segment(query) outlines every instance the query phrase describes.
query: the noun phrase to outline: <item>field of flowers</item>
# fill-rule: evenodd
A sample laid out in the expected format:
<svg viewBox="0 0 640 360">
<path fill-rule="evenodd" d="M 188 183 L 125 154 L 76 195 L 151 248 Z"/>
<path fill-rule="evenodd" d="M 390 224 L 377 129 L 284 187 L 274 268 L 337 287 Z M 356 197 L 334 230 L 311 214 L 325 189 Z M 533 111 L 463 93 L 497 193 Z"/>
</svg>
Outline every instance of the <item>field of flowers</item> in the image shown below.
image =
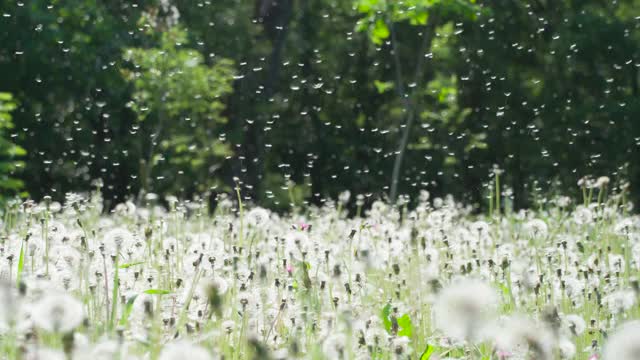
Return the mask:
<svg viewBox="0 0 640 360">
<path fill-rule="evenodd" d="M 586 189 L 584 199 L 555 198 L 531 211 L 504 211 L 498 202 L 489 214 L 479 215 L 450 198 L 431 198 L 423 190 L 408 208 L 406 198 L 395 206 L 376 200 L 369 209 L 349 217 L 345 208 L 353 201 L 347 193 L 321 207 L 301 207 L 287 217 L 239 202 L 233 197 L 222 197 L 212 214 L 202 202 L 167 199 L 168 209 L 151 195 L 141 204 L 123 203 L 106 215 L 99 192 L 85 195 L 69 194 L 63 205 L 45 198 L 42 202 L 14 202 L 5 209 L 1 225 L 0 347 L 3 359 L 294 359 L 589 359 L 624 360 L 640 358 L 640 315 L 638 278 L 640 259 L 640 222 L 622 193 L 605 196 L 606 182 Z"/>
</svg>

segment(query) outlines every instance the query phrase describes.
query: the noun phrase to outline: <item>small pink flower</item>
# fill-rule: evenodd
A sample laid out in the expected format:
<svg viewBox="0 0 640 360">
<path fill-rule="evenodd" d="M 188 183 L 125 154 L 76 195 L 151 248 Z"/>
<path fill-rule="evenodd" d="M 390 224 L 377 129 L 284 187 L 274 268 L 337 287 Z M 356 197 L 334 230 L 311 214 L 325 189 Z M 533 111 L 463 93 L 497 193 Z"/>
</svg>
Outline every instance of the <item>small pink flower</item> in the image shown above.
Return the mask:
<svg viewBox="0 0 640 360">
<path fill-rule="evenodd" d="M 290 274 L 292 273 L 293 269 L 293 267 L 289 264 L 287 264 L 286 267 L 286 271 Z"/>
<path fill-rule="evenodd" d="M 588 359 L 589 360 L 598 360 L 599 358 L 598 354 L 596 353 L 592 354 Z"/>
<path fill-rule="evenodd" d="M 300 230 L 304 231 L 305 230 L 311 225 L 304 222 L 301 222 L 299 225 Z"/>
</svg>

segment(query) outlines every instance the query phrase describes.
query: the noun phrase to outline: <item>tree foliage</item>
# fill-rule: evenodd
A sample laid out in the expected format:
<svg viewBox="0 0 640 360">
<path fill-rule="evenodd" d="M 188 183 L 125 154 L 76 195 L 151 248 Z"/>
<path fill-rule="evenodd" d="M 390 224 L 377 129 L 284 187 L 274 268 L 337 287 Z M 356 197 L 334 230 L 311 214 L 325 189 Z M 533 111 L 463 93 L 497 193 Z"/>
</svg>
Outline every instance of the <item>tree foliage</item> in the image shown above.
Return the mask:
<svg viewBox="0 0 640 360">
<path fill-rule="evenodd" d="M 129 48 L 124 50 L 124 59 L 131 64 L 132 69 L 123 69 L 123 76 L 133 85 L 132 100 L 126 104 L 137 115 L 136 131 L 147 132 L 148 144 L 140 143 L 141 172 L 140 177 L 144 189 L 149 192 L 152 183 L 156 184 L 155 188 L 160 191 L 183 191 L 186 187 L 196 185 L 196 190 L 203 191 L 215 183 L 215 175 L 220 159 L 231 154 L 229 146 L 218 139 L 222 132 L 220 126 L 228 121 L 222 114 L 225 106 L 222 100 L 232 91 L 233 63 L 227 59 L 218 59 L 212 67 L 205 64 L 202 54 L 193 49 L 183 48 L 189 43 L 186 34 L 182 29 L 175 27 L 161 34 L 159 48 Z M 152 177 L 171 180 L 166 186 L 162 181 L 153 181 Z M 176 170 L 181 177 L 174 177 Z"/>
<path fill-rule="evenodd" d="M 0 93 L 0 190 L 2 190 L 3 195 L 11 192 L 16 193 L 22 189 L 24 185 L 23 181 L 18 176 L 20 171 L 24 166 L 24 162 L 20 160 L 26 153 L 25 149 L 15 144 L 11 138 L 11 131 L 15 128 L 12 119 L 11 112 L 14 111 L 17 105 L 13 99 L 12 95 L 8 93 Z M 4 197 L 0 195 L 0 201 Z"/>
<path fill-rule="evenodd" d="M 146 191 L 190 197 L 198 193 L 214 195 L 240 185 L 244 196 L 281 209 L 306 201 L 318 203 L 347 189 L 368 199 L 414 193 L 424 188 L 437 195 L 454 194 L 483 205 L 494 165 L 506 171 L 501 180 L 516 207 L 532 205 L 528 194 L 576 191 L 576 180 L 586 175 L 613 177 L 617 185 L 629 180 L 634 197 L 640 199 L 640 163 L 632 160 L 640 155 L 639 89 L 640 23 L 632 11 L 640 6 L 637 0 L 612 2 L 582 1 L 359 0 L 158 1 L 144 3 L 34 0 L 21 5 L 11 2 L 0 3 L 0 42 L 5 45 L 0 57 L 1 91 L 11 92 L 20 105 L 12 112 L 15 128 L 10 131 L 12 141 L 26 151 L 23 171 L 11 176 L 36 198 L 47 194 L 61 198 L 66 191 L 89 189 L 92 179 L 102 178 L 106 197 L 117 202 Z"/>
</svg>

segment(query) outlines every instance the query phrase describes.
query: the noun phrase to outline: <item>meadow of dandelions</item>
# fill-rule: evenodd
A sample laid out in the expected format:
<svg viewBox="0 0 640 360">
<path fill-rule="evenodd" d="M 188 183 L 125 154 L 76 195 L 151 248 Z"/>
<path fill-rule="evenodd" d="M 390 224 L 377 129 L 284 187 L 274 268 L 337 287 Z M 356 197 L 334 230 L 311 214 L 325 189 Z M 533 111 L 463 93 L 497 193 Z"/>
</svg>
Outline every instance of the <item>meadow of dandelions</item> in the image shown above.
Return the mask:
<svg viewBox="0 0 640 360">
<path fill-rule="evenodd" d="M 639 304 L 640 220 L 624 197 L 624 189 L 609 189 L 608 178 L 580 183 L 584 198 L 559 197 L 539 204 L 535 210 L 512 212 L 493 196 L 490 214 L 473 214 L 471 209 L 448 198 L 430 198 L 426 192 L 403 198 L 395 206 L 368 199 L 370 206 L 362 210 L 363 197 L 343 193 L 336 202 L 327 201 L 322 207 L 301 206 L 289 215 L 281 215 L 238 201 L 236 196 L 220 197 L 214 212 L 199 200 L 158 199 L 152 195 L 137 203 L 125 202 L 107 213 L 98 191 L 87 195 L 68 194 L 63 204 L 49 200 L 13 202 L 2 212 L 0 256 L 0 342 L 2 358 L 16 359 L 332 359 L 590 359 L 623 360 L 640 359 L 640 308 Z M 356 216 L 344 209 L 358 207 Z"/>
</svg>

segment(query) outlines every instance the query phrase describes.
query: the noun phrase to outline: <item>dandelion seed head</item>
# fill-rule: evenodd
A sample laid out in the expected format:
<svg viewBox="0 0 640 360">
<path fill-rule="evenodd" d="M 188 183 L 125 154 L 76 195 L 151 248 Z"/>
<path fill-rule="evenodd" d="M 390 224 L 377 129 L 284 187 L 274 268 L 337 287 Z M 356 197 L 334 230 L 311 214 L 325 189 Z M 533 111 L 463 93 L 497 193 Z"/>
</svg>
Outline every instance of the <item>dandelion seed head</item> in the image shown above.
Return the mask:
<svg viewBox="0 0 640 360">
<path fill-rule="evenodd" d="M 634 291 L 630 290 L 618 290 L 608 295 L 603 298 L 603 303 L 607 305 L 612 313 L 616 314 L 624 312 L 630 309 L 635 304 L 636 300 L 636 295 Z"/>
<path fill-rule="evenodd" d="M 36 326 L 46 331 L 55 332 L 66 333 L 76 328 L 81 323 L 84 318 L 83 307 L 82 303 L 69 295 L 63 294 L 53 294 L 45 297 L 35 305 L 32 311 L 32 318 Z"/>
<path fill-rule="evenodd" d="M 553 336 L 546 328 L 535 322 L 523 316 L 516 315 L 511 317 L 500 320 L 496 326 L 494 338 L 497 349 L 515 355 L 517 354 L 516 358 L 530 358 L 531 354 L 536 359 L 543 360 L 552 359 L 552 352 Z"/>
<path fill-rule="evenodd" d="M 232 333 L 235 328 L 236 323 L 232 320 L 226 320 L 222 322 L 221 327 L 226 333 Z"/>
<path fill-rule="evenodd" d="M 323 341 L 322 348 L 324 354 L 326 358 L 331 359 L 340 359 L 345 357 L 347 349 L 346 346 L 346 335 L 337 333 L 336 334 L 330 335 Z"/>
<path fill-rule="evenodd" d="M 523 228 L 526 234 L 531 237 L 538 238 L 545 238 L 548 233 L 548 227 L 546 223 L 542 220 L 538 219 L 533 219 L 524 224 Z"/>
<path fill-rule="evenodd" d="M 570 314 L 565 317 L 565 326 L 569 329 L 572 334 L 577 335 L 581 335 L 585 331 L 586 327 L 586 323 L 583 318 L 579 315 L 575 314 Z"/>
<path fill-rule="evenodd" d="M 192 360 L 211 360 L 212 358 L 211 354 L 206 350 L 199 346 L 197 346 L 185 341 L 178 341 L 169 344 L 165 346 L 159 356 L 159 360 L 178 360 L 183 359 L 187 357 Z"/>
<path fill-rule="evenodd" d="M 263 208 L 257 207 L 249 211 L 246 216 L 247 218 L 247 223 L 256 228 L 262 228 L 268 226 L 270 215 L 269 211 Z"/>
<path fill-rule="evenodd" d="M 342 192 L 341 192 L 338 197 L 339 202 L 343 204 L 344 204 L 348 203 L 351 197 L 351 192 L 347 190 Z"/>
<path fill-rule="evenodd" d="M 110 248 L 115 249 L 125 246 L 127 247 L 134 243 L 134 237 L 132 233 L 126 229 L 122 228 L 115 228 L 110 230 L 103 236 L 103 240 L 104 244 Z"/>
<path fill-rule="evenodd" d="M 640 321 L 631 321 L 620 326 L 614 333 L 610 335 L 603 351 L 603 359 L 608 360 L 612 359 L 619 360 L 637 360 L 640 356 Z"/>
<path fill-rule="evenodd" d="M 594 187 L 602 187 L 607 186 L 610 182 L 610 178 L 606 176 L 600 176 L 596 181 L 594 185 Z"/>
<path fill-rule="evenodd" d="M 563 359 L 573 359 L 576 353 L 576 347 L 574 343 L 568 339 L 563 337 L 558 342 L 558 347 L 560 355 Z"/>
<path fill-rule="evenodd" d="M 18 306 L 18 300 L 15 288 L 10 282 L 0 281 L 0 329 L 7 329 L 16 319 L 16 313 Z"/>
<path fill-rule="evenodd" d="M 37 360 L 41 359 L 54 360 L 63 360 L 67 359 L 66 355 L 61 351 L 56 349 L 46 348 L 32 347 L 25 349 L 26 350 L 22 358 L 25 360 Z"/>
<path fill-rule="evenodd" d="M 573 216 L 573 221 L 578 225 L 587 225 L 592 224 L 594 216 L 593 212 L 589 208 L 582 206 L 580 206 L 576 208 L 576 209 L 573 213 L 572 218 Z"/>
<path fill-rule="evenodd" d="M 480 330 L 490 318 L 498 302 L 496 294 L 493 288 L 479 280 L 464 278 L 446 287 L 439 295 L 434 305 L 435 323 L 436 327 L 443 331 L 446 335 L 459 340 L 476 340 L 481 336 Z"/>
</svg>

